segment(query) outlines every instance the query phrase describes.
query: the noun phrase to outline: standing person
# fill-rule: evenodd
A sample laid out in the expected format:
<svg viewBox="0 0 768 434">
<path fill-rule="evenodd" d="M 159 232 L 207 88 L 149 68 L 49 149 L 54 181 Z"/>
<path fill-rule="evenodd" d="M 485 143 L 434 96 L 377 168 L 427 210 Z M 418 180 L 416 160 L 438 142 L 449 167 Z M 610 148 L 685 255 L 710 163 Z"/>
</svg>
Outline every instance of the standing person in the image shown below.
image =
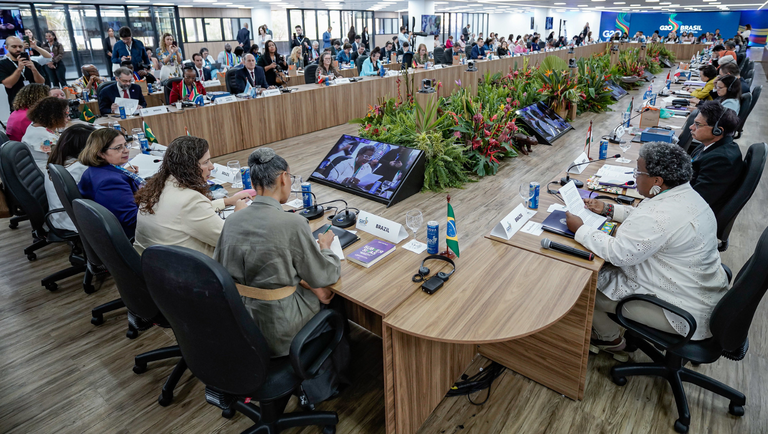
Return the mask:
<svg viewBox="0 0 768 434">
<path fill-rule="evenodd" d="M 103 42 L 104 52 L 107 58 L 106 66 L 107 70 L 107 76 L 112 78 L 113 73 L 112 50 L 117 41 L 114 30 L 111 26 L 108 30 L 107 37 L 105 37 Z"/>
<path fill-rule="evenodd" d="M 408 43 L 409 39 L 407 29 L 404 25 L 400 27 L 400 32 L 398 35 L 398 40 L 401 47 L 402 48 L 404 43 Z"/>
<path fill-rule="evenodd" d="M 173 37 L 170 33 L 164 33 L 160 41 L 160 45 L 156 51 L 158 59 L 161 65 L 160 75 L 159 79 L 162 81 L 172 77 L 180 77 L 179 69 L 183 61 L 183 59 L 181 51 Z"/>
<path fill-rule="evenodd" d="M 295 26 L 295 31 L 293 39 L 291 44 L 291 48 L 298 46 L 302 48 L 302 56 L 303 54 L 305 64 L 307 65 L 310 63 L 308 59 L 308 55 L 311 48 L 311 41 L 303 35 L 303 30 L 301 25 Z M 265 47 L 265 54 L 267 50 Z"/>
<path fill-rule="evenodd" d="M 237 40 L 240 46 L 243 47 L 244 52 L 250 52 L 250 34 L 249 27 L 248 23 L 244 23 L 243 28 L 240 29 L 237 36 Z"/>
<path fill-rule="evenodd" d="M 264 29 L 266 34 L 270 37 L 270 40 L 273 36 L 273 34 L 272 30 L 269 29 L 267 24 L 263 24 Z M 264 44 L 261 44 L 264 46 L 265 42 Z"/>
<path fill-rule="evenodd" d="M 148 65 L 150 62 L 146 53 L 146 49 L 141 41 L 133 39 L 131 29 L 125 25 L 117 32 L 120 40 L 114 44 L 112 52 L 112 64 L 119 64 L 124 61 L 129 61 L 133 64 L 134 72 L 143 69 L 139 66 L 143 63 Z"/>
<path fill-rule="evenodd" d="M 470 33 L 470 24 L 467 24 L 462 30 L 462 32 L 463 40 L 466 41 L 469 39 Z"/>
<path fill-rule="evenodd" d="M 0 62 L 0 81 L 5 87 L 8 99 L 8 103 L 13 112 L 13 101 L 19 91 L 25 86 L 31 83 L 36 83 L 43 84 L 45 80 L 40 72 L 42 67 L 36 62 L 29 60 L 28 55 L 20 56 L 25 48 L 21 39 L 15 36 L 11 36 L 6 39 L 6 48 L 7 54 Z"/>
<path fill-rule="evenodd" d="M 749 38 L 751 34 L 752 28 L 751 24 L 746 24 L 745 26 L 745 30 L 740 33 L 742 37 L 745 41 L 746 46 L 749 47 Z"/>
<path fill-rule="evenodd" d="M 370 50 L 369 43 L 369 35 L 367 26 L 364 26 L 363 29 L 361 36 L 361 41 L 364 46 L 365 46 L 366 50 L 366 51 Z"/>
<path fill-rule="evenodd" d="M 435 47 L 436 48 L 441 47 L 442 45 L 440 42 L 439 37 L 438 35 L 434 35 L 433 42 L 433 51 Z"/>
<path fill-rule="evenodd" d="M 354 26 L 350 26 L 350 29 L 347 35 L 348 40 L 351 44 L 352 43 L 355 41 L 355 37 L 357 34 L 355 30 Z"/>
<path fill-rule="evenodd" d="M 48 76 L 52 86 L 59 87 L 66 86 L 66 67 L 63 61 L 64 51 L 63 45 L 58 41 L 57 37 L 53 31 L 47 31 L 45 34 L 46 42 L 44 43 L 42 48 L 50 52 L 52 57 L 45 67 L 45 70 Z"/>
<path fill-rule="evenodd" d="M 589 34 L 590 30 L 589 22 L 586 22 L 586 23 L 581 33 L 580 34 L 582 38 L 582 39 L 586 37 Z"/>
<path fill-rule="evenodd" d="M 268 34 L 264 25 L 262 25 L 257 29 L 256 43 L 262 47 L 264 47 L 266 43 L 270 38 Z"/>
<path fill-rule="evenodd" d="M 25 34 L 23 42 L 25 51 L 29 54 L 31 60 L 37 61 L 41 65 L 49 62 L 45 59 L 49 59 L 53 56 L 49 52 L 45 50 L 38 45 L 33 33 L 31 29 L 27 28 L 24 32 Z"/>
<path fill-rule="evenodd" d="M 264 54 L 260 57 L 257 65 L 263 69 L 266 80 L 269 86 L 277 86 L 277 67 L 287 71 L 287 66 L 282 56 L 277 51 L 275 42 L 270 40 L 267 44 L 265 48 Z"/>
<path fill-rule="evenodd" d="M 331 46 L 332 33 L 332 27 L 329 26 L 326 32 L 323 33 L 323 49 L 332 47 Z"/>
</svg>

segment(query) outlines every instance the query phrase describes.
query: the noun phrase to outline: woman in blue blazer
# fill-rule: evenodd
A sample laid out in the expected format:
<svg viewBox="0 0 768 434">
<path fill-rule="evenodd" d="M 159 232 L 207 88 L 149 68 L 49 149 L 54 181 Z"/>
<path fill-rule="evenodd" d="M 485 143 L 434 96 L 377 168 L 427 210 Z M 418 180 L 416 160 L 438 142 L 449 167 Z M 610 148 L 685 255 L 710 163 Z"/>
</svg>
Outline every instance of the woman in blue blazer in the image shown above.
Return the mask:
<svg viewBox="0 0 768 434">
<path fill-rule="evenodd" d="M 78 185 L 80 191 L 84 198 L 93 200 L 111 211 L 120 222 L 128 238 L 134 238 L 138 207 L 133 195 L 144 183 L 143 179 L 138 176 L 136 167 L 130 166 L 126 169 L 122 166 L 127 163 L 129 158 L 129 149 L 123 135 L 113 128 L 104 128 L 93 132 L 89 137 L 84 150 L 79 154 L 79 159 L 82 164 L 88 167 L 83 174 Z"/>
</svg>

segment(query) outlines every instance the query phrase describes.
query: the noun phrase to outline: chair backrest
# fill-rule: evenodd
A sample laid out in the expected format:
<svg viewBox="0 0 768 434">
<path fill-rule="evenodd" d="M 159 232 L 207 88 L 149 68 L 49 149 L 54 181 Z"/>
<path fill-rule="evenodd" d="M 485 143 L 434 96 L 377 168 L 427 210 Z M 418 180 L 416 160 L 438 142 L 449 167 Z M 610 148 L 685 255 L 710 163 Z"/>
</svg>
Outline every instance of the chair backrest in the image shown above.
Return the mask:
<svg viewBox="0 0 768 434">
<path fill-rule="evenodd" d="M 692 150 L 690 149 L 692 141 L 692 137 L 691 133 L 690 128 L 699 112 L 698 109 L 694 109 L 688 116 L 679 136 L 678 145 L 690 154 Z"/>
<path fill-rule="evenodd" d="M 751 77 L 747 79 L 744 79 L 744 81 L 750 89 L 751 89 L 753 81 L 753 77 Z"/>
<path fill-rule="evenodd" d="M 444 59 L 443 63 L 449 65 L 453 64 L 453 49 L 445 49 L 444 54 Z"/>
<path fill-rule="evenodd" d="M 413 60 L 413 53 L 411 52 L 407 52 L 409 53 L 404 53 L 402 58 L 401 65 L 401 69 L 405 69 L 409 68 L 412 64 Z"/>
<path fill-rule="evenodd" d="M 737 131 L 741 132 L 748 116 L 751 111 L 751 105 L 752 97 L 751 93 L 743 93 L 740 98 L 740 107 L 738 115 L 739 119 L 739 125 Z"/>
<path fill-rule="evenodd" d="M 768 262 L 768 227 L 762 234 L 757 243 L 754 253 L 741 269 L 737 275 L 732 286 L 719 302 L 713 312 L 709 323 L 711 332 L 722 348 L 727 351 L 733 351 L 741 347 L 747 337 L 752 320 L 756 310 L 768 287 L 768 275 L 765 271 L 765 267 Z"/>
<path fill-rule="evenodd" d="M 741 52 L 737 53 L 737 64 L 740 68 L 743 66 L 746 59 L 746 54 L 747 53 L 739 51 Z"/>
<path fill-rule="evenodd" d="M 742 75 L 743 77 L 744 74 L 748 69 L 749 68 L 752 61 L 751 59 L 747 58 L 744 63 L 740 70 L 740 75 Z"/>
<path fill-rule="evenodd" d="M 164 81 L 163 86 L 165 102 L 166 105 L 170 105 L 170 94 L 172 90 L 174 84 L 183 80 L 182 78 L 178 77 L 172 77 L 174 78 L 169 78 Z"/>
<path fill-rule="evenodd" d="M 751 93 L 752 97 L 752 99 L 750 109 L 750 114 L 756 105 L 759 99 L 762 91 L 763 85 L 759 85 L 752 89 Z"/>
<path fill-rule="evenodd" d="M 225 83 L 227 91 L 228 92 L 233 95 L 242 92 L 242 90 L 239 92 L 237 90 L 237 81 L 235 75 L 238 69 L 235 68 L 231 68 L 226 71 L 225 76 Z"/>
<path fill-rule="evenodd" d="M 9 139 L 5 131 L 0 131 L 0 145 L 1 145 L 9 141 Z"/>
<path fill-rule="evenodd" d="M 99 87 L 97 91 L 97 99 L 101 100 L 102 94 L 106 89 L 111 88 L 116 86 L 116 82 L 114 81 L 110 81 L 112 82 L 108 82 L 102 86 Z"/>
<path fill-rule="evenodd" d="M 248 313 L 230 275 L 222 265 L 202 253 L 178 246 L 168 246 L 156 245 L 145 250 L 141 259 L 144 276 L 153 299 L 172 328 L 186 363 L 193 374 L 207 386 L 229 394 L 246 395 L 258 389 L 265 380 L 271 354 L 267 343 L 253 319 Z"/>
<path fill-rule="evenodd" d="M 362 68 L 364 61 L 370 56 L 365 55 L 361 55 L 356 58 L 355 63 L 356 66 L 358 71 L 358 74 L 361 74 Z"/>
<path fill-rule="evenodd" d="M 750 146 L 744 160 L 744 169 L 733 189 L 734 193 L 729 200 L 716 215 L 718 228 L 716 233 L 719 240 L 723 241 L 727 240 L 732 227 L 737 216 L 752 196 L 761 178 L 766 161 L 766 154 L 768 154 L 768 145 L 765 143 L 757 143 Z"/>
<path fill-rule="evenodd" d="M 0 149 L 0 177 L 7 192 L 13 196 L 14 203 L 21 208 L 28 217 L 34 231 L 38 232 L 38 236 L 45 234 L 45 216 L 49 209 L 44 184 L 44 175 L 38 167 L 29 147 L 25 143 L 14 141 L 7 141 Z"/>
<path fill-rule="evenodd" d="M 304 75 L 305 83 L 308 84 L 312 84 L 316 83 L 316 73 L 318 66 L 317 64 L 309 64 L 304 70 Z"/>
<path fill-rule="evenodd" d="M 754 74 L 754 70 L 753 68 L 751 69 L 748 68 L 741 76 L 746 79 L 748 79 L 753 78 Z"/>
<path fill-rule="evenodd" d="M 435 47 L 433 53 L 433 59 L 434 63 L 438 64 L 442 64 L 444 61 L 444 57 L 445 49 L 441 47 Z"/>
<path fill-rule="evenodd" d="M 73 204 L 74 199 L 81 199 L 82 196 L 74 179 L 70 173 L 63 166 L 55 164 L 48 164 L 48 172 L 58 197 L 65 211 L 77 229 L 80 235 L 82 232 L 74 213 Z M 87 241 L 85 236 L 81 235 L 80 236 L 88 261 L 94 265 L 101 265 L 101 262 Z"/>
<path fill-rule="evenodd" d="M 116 217 L 107 209 L 94 201 L 86 199 L 74 199 L 73 204 L 74 215 L 80 230 L 80 235 L 84 236 L 90 246 L 114 279 L 121 298 L 130 312 L 147 321 L 160 322 L 161 317 L 160 312 L 148 293 L 141 269 L 141 260 L 140 256 L 133 247 Z"/>
</svg>

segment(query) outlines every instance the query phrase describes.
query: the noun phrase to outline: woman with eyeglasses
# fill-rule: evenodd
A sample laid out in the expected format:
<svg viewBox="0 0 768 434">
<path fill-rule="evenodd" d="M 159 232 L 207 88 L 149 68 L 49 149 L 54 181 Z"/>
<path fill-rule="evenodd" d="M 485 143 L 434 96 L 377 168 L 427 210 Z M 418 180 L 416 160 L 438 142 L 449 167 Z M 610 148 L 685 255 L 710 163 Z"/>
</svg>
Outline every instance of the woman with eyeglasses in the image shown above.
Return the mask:
<svg viewBox="0 0 768 434">
<path fill-rule="evenodd" d="M 252 198 L 248 192 L 242 191 L 232 196 L 222 199 L 213 200 L 207 181 L 214 167 L 211 158 L 208 142 L 204 139 L 191 136 L 181 136 L 171 142 L 166 151 L 158 172 L 134 196 L 139 208 L 137 219 L 134 248 L 141 254 L 147 248 L 154 245 L 174 245 L 190 248 L 212 257 L 225 221 L 217 214 L 229 206 L 234 206 L 235 213 L 246 207 L 246 199 Z"/>
<path fill-rule="evenodd" d="M 78 184 L 79 189 L 84 198 L 93 200 L 111 211 L 118 219 L 128 238 L 133 238 L 135 233 L 136 219 L 138 208 L 134 195 L 145 182 L 138 174 L 138 168 L 129 164 L 129 148 L 123 135 L 118 131 L 112 128 L 103 128 L 91 133 L 85 147 L 78 158 L 83 165 L 88 166 Z"/>
<path fill-rule="evenodd" d="M 618 302 L 631 295 L 646 294 L 684 309 L 694 317 L 697 326 L 692 337 L 693 341 L 712 337 L 708 318 L 728 287 L 727 275 L 721 266 L 717 236 L 717 221 L 706 201 L 689 184 L 693 173 L 691 158 L 679 145 L 652 141 L 641 146 L 634 173 L 638 193 L 646 198 L 637 207 L 616 205 L 593 199 L 585 199 L 585 205 L 591 211 L 622 223 L 613 237 L 593 227 L 586 227 L 580 218 L 567 212 L 567 228 L 575 233 L 575 240 L 607 262 L 598 275 L 596 300 L 592 328 L 591 351 L 621 352 L 626 346 L 618 325 L 607 316 L 614 313 Z M 653 304 L 645 302 L 630 302 L 621 310 L 625 317 L 670 334 L 686 336 L 690 330 L 688 324 L 679 317 Z"/>
</svg>

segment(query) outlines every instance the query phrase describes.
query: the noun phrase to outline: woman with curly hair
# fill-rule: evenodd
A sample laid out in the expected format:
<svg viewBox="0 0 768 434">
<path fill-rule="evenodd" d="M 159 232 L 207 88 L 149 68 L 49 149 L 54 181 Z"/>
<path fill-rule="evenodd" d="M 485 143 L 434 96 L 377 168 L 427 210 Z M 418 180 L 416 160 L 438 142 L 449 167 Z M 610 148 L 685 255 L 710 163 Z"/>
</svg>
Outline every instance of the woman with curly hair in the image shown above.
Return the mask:
<svg viewBox="0 0 768 434">
<path fill-rule="evenodd" d="M 50 90 L 49 87 L 43 84 L 33 83 L 22 88 L 17 94 L 13 101 L 13 110 L 8 119 L 6 133 L 9 139 L 15 141 L 21 141 L 25 133 L 31 122 L 27 117 L 28 110 L 40 101 L 48 96 Z"/>
<path fill-rule="evenodd" d="M 214 166 L 211 160 L 208 142 L 204 139 L 191 136 L 181 136 L 172 141 L 166 151 L 158 173 L 149 180 L 146 185 L 135 194 L 135 200 L 139 207 L 134 248 L 140 253 L 152 245 L 175 245 L 189 248 L 212 256 L 225 222 L 217 213 L 226 207 L 234 205 L 235 212 L 247 207 L 245 199 L 251 199 L 250 194 L 244 191 L 223 199 L 212 200 L 208 187 L 207 180 Z"/>
<path fill-rule="evenodd" d="M 69 115 L 68 100 L 55 97 L 47 97 L 42 99 L 27 112 L 27 117 L 31 122 L 22 138 L 22 142 L 29 146 L 39 167 L 44 170 L 50 153 L 53 147 L 57 142 L 59 135 L 58 131 L 66 127 Z"/>
</svg>

